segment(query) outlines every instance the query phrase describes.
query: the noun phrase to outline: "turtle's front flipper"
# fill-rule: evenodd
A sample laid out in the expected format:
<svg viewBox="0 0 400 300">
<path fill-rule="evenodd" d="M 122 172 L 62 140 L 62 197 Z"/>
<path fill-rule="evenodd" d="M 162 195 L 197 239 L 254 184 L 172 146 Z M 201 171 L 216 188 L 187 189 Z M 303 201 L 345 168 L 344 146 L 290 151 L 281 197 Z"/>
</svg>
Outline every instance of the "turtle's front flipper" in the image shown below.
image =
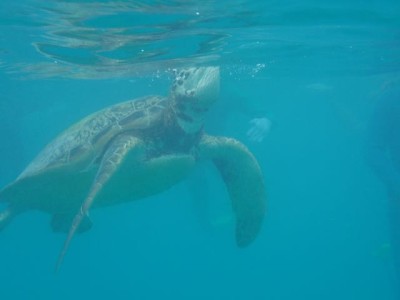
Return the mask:
<svg viewBox="0 0 400 300">
<path fill-rule="evenodd" d="M 143 143 L 140 139 L 127 135 L 122 135 L 118 137 L 109 145 L 104 154 L 98 171 L 95 178 L 88 195 L 73 220 L 56 266 L 56 271 L 59 269 L 70 243 L 75 233 L 79 227 L 83 219 L 85 219 L 94 199 L 103 186 L 111 177 L 119 167 L 124 158 L 128 153 L 131 155 L 137 155 L 138 161 L 144 150 Z"/>
<path fill-rule="evenodd" d="M 239 247 L 244 247 L 250 244 L 256 237 L 261 227 L 265 212 L 266 202 L 266 196 L 263 178 L 259 165 L 255 158 L 245 146 L 236 140 L 230 138 L 209 136 L 204 135 L 199 144 L 199 154 L 201 158 L 207 158 L 212 159 L 220 173 L 226 185 L 236 217 L 236 242 Z"/>
</svg>

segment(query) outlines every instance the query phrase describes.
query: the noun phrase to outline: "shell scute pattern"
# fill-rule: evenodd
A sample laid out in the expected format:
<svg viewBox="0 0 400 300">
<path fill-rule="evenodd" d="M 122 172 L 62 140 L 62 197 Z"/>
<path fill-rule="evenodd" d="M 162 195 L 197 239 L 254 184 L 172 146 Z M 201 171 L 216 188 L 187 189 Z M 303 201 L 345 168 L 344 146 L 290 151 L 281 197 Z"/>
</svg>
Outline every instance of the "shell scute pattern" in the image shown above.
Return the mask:
<svg viewBox="0 0 400 300">
<path fill-rule="evenodd" d="M 109 138 L 121 131 L 149 126 L 152 119 L 151 115 L 165 108 L 165 98 L 157 96 L 149 96 L 135 100 L 131 100 L 109 107 L 87 117 L 65 131 L 50 144 L 46 146 L 38 156 L 25 170 L 19 177 L 20 178 L 31 175 L 49 168 L 70 164 L 77 160 L 81 159 L 85 156 L 93 156 L 93 151 L 102 146 L 107 142 Z"/>
</svg>

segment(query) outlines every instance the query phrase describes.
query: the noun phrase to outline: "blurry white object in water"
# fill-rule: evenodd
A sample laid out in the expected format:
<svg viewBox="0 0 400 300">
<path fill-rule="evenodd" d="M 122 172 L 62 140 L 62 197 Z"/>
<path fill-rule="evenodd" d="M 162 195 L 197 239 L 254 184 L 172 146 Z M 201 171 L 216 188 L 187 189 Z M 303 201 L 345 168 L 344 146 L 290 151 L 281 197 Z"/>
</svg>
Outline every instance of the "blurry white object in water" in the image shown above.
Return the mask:
<svg viewBox="0 0 400 300">
<path fill-rule="evenodd" d="M 247 132 L 247 137 L 253 142 L 262 142 L 269 132 L 271 127 L 271 122 L 268 118 L 264 117 L 262 118 L 255 118 L 251 120 L 250 121 L 251 127 Z"/>
</svg>

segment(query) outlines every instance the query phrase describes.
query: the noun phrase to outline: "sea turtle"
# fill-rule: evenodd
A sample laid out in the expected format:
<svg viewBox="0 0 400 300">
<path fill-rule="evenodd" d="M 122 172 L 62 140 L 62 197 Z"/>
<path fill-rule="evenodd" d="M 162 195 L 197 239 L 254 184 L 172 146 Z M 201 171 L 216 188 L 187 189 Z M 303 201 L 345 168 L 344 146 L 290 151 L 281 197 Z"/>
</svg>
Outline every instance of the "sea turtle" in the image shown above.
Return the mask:
<svg viewBox="0 0 400 300">
<path fill-rule="evenodd" d="M 146 197 L 165 190 L 185 178 L 199 160 L 211 159 L 219 171 L 226 185 L 236 217 L 236 239 L 238 247 L 244 247 L 251 243 L 259 232 L 265 211 L 265 189 L 262 174 L 259 165 L 254 157 L 244 145 L 233 138 L 209 136 L 203 130 L 204 115 L 219 96 L 219 67 L 193 67 L 177 71 L 169 96 L 149 96 L 113 105 L 88 116 L 62 133 L 43 149 L 14 182 L 5 187 L 0 193 L 0 200 L 8 205 L 0 214 L 0 229 L 4 228 L 16 215 L 29 210 L 43 211 L 52 215 L 51 227 L 54 231 L 68 233 L 57 264 L 58 269 L 75 233 L 89 230 L 92 224 L 88 216 L 89 208 L 103 207 Z"/>
</svg>

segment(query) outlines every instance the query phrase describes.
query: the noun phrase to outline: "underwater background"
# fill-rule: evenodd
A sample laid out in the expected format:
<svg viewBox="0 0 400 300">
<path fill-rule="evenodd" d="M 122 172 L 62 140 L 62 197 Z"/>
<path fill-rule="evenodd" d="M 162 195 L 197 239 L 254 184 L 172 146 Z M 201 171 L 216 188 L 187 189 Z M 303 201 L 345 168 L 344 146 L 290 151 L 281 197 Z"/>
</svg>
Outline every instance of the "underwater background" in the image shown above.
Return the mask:
<svg viewBox="0 0 400 300">
<path fill-rule="evenodd" d="M 297 299 L 399 299 L 400 285 L 396 273 L 396 254 L 388 212 L 388 197 L 384 182 L 378 178 L 366 161 L 365 146 L 370 120 L 380 96 L 389 85 L 398 82 L 400 71 L 400 2 L 385 0 L 356 1 L 261 1 L 240 0 L 226 1 L 91 1 L 2 0 L 0 4 L 0 187 L 13 181 L 38 152 L 60 132 L 87 115 L 109 105 L 149 94 L 167 95 L 172 78 L 171 70 L 180 67 L 210 65 L 219 66 L 221 71 L 220 99 L 208 116 L 205 128 L 211 134 L 234 137 L 245 143 L 257 158 L 264 174 L 268 198 L 268 209 L 262 231 L 254 243 L 245 249 L 237 248 L 234 238 L 234 216 L 222 181 L 211 165 L 203 164 L 196 171 L 203 180 L 193 183 L 193 177 L 156 196 L 122 205 L 91 211 L 94 227 L 90 231 L 75 238 L 59 273 L 54 275 L 54 265 L 66 235 L 51 232 L 49 215 L 38 212 L 22 214 L 0 233 L 0 299 L 265 299 L 274 300 Z M 248 135 L 255 119 L 269 120 L 259 140 Z"/>
</svg>

